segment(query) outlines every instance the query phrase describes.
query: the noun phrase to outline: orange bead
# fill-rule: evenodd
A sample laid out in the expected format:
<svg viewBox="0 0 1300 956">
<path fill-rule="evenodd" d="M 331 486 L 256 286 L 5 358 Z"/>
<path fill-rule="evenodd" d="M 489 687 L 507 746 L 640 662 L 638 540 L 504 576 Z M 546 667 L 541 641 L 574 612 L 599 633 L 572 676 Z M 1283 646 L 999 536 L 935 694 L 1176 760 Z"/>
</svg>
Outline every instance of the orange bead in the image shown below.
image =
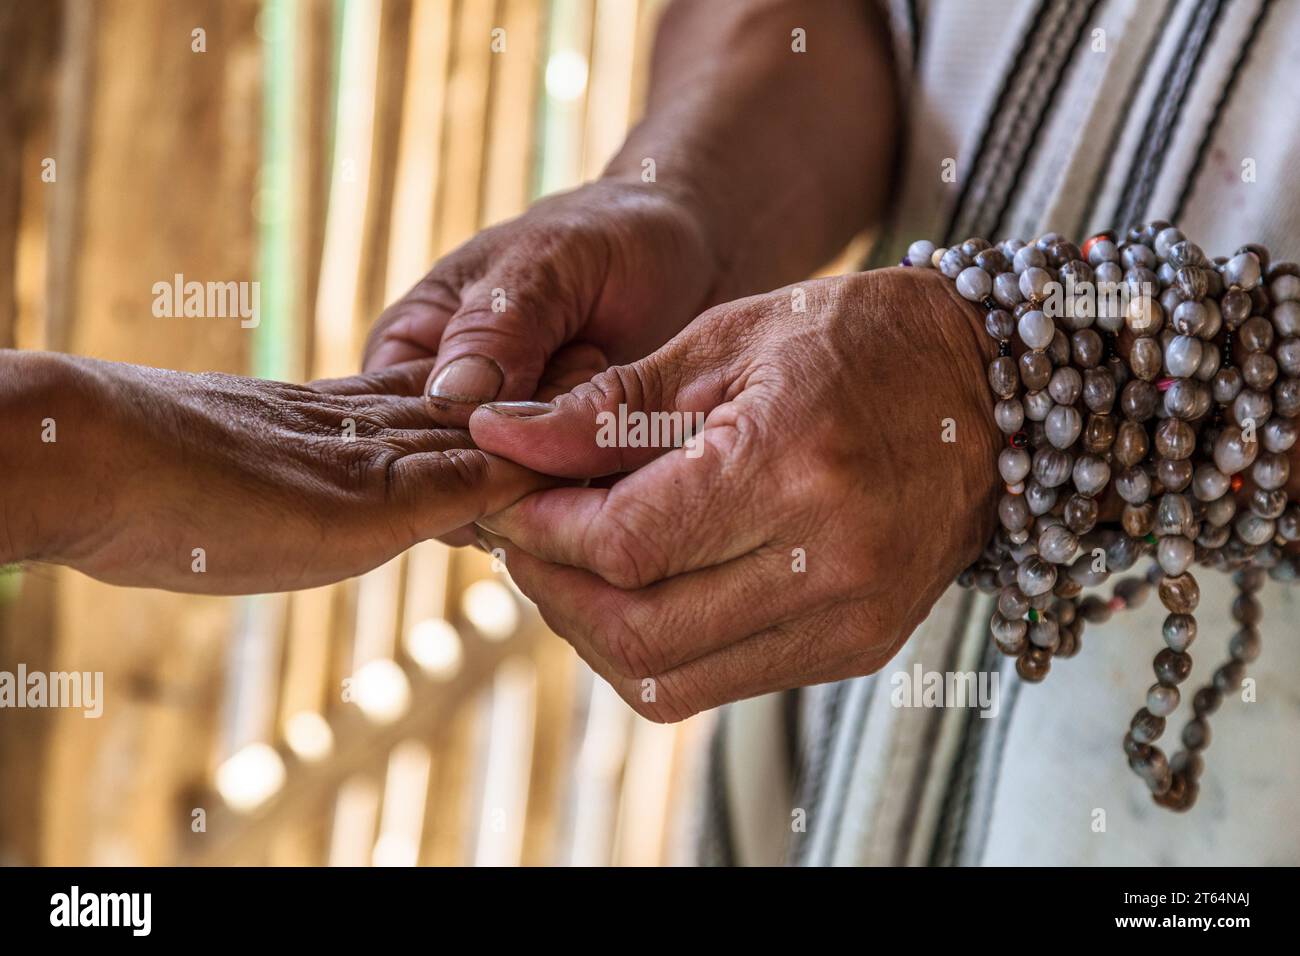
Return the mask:
<svg viewBox="0 0 1300 956">
<path fill-rule="evenodd" d="M 1081 250 L 1081 256 L 1084 261 L 1088 261 L 1090 249 L 1098 242 L 1104 240 L 1109 240 L 1114 241 L 1114 237 L 1112 233 L 1103 232 L 1088 238 L 1083 244 Z"/>
</svg>

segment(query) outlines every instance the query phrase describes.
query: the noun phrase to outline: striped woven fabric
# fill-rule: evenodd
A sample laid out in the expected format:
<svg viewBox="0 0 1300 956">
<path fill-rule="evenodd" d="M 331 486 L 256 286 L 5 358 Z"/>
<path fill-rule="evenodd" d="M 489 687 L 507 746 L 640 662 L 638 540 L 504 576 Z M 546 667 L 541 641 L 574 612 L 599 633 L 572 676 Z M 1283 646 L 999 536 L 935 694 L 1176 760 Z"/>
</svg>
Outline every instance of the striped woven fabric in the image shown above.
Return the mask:
<svg viewBox="0 0 1300 956">
<path fill-rule="evenodd" d="M 951 589 L 897 657 L 878 675 L 735 704 L 723 715 L 708 786 L 702 858 L 711 863 L 886 864 L 1300 864 L 1300 825 L 1292 797 L 1300 787 L 1300 701 L 1292 680 L 1300 671 L 1294 595 L 1272 584 L 1263 592 L 1265 653 L 1248 673 L 1258 681 L 1254 702 L 1228 699 L 1216 719 L 1198 806 L 1186 816 L 1157 809 L 1126 765 L 1120 740 L 1151 679 L 1150 660 L 1160 645 L 1158 601 L 1087 630 L 1079 656 L 1057 664 L 1043 685 L 1022 685 L 986 640 L 990 600 Z M 1300 108 L 1293 98 L 1300 85 L 1300 3 L 1289 0 L 883 0 L 909 105 L 897 203 L 870 264 L 895 264 L 911 239 L 1024 238 L 1055 230 L 1076 238 L 1154 218 L 1172 220 L 1211 255 L 1228 254 L 1247 241 L 1266 244 L 1277 259 L 1300 259 Z M 899 707 L 899 690 L 918 673 L 998 672 L 995 714 L 972 707 Z M 1192 683 L 1199 685 L 1226 654 L 1231 586 L 1210 573 L 1202 575 L 1201 636 Z"/>
</svg>

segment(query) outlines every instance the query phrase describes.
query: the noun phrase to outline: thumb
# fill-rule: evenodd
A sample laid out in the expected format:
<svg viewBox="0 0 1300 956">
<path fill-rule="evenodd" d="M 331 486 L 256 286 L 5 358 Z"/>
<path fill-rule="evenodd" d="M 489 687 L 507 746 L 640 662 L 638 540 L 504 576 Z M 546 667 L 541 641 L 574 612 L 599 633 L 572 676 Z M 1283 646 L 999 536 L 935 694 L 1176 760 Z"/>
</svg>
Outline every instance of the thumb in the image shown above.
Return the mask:
<svg viewBox="0 0 1300 956">
<path fill-rule="evenodd" d="M 634 470 L 675 447 L 685 446 L 689 455 L 709 411 L 724 402 L 731 377 L 719 358 L 701 362 L 691 351 L 681 335 L 659 351 L 631 365 L 612 367 L 551 402 L 494 402 L 481 406 L 470 419 L 471 434 L 478 447 L 546 474 L 575 478 L 590 478 Z"/>
<path fill-rule="evenodd" d="M 485 402 L 533 398 L 549 359 L 565 341 L 566 329 L 578 323 L 567 321 L 563 311 L 569 307 L 567 298 L 539 288 L 544 280 L 534 269 L 524 276 L 522 266 L 504 265 L 463 289 L 459 307 L 447 322 L 438 350 L 436 363 L 428 379 L 425 396 L 435 421 L 444 426 L 464 427 L 475 407 Z"/>
</svg>

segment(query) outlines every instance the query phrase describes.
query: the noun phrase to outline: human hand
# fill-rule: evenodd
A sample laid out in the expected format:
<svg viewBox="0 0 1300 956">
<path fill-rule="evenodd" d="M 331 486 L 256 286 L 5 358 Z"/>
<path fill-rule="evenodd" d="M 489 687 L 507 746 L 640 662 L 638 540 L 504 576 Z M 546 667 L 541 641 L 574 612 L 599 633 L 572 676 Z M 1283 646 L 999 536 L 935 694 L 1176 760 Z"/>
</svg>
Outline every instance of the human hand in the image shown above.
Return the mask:
<svg viewBox="0 0 1300 956">
<path fill-rule="evenodd" d="M 109 583 L 208 593 L 250 593 L 312 587 L 367 571 L 413 545 L 506 506 L 522 495 L 555 482 L 472 447 L 466 431 L 434 428 L 419 393 L 431 362 L 407 363 L 381 372 L 299 386 L 219 374 L 192 374 L 49 354 L 0 354 L 32 388 L 5 403 L 16 439 L 4 443 L 18 457 L 5 470 L 31 480 L 3 501 L 12 558 L 63 563 Z M 57 429 L 55 442 L 41 442 L 42 421 L 49 418 Z"/>
<path fill-rule="evenodd" d="M 661 349 L 637 363 L 608 370 L 549 405 L 490 404 L 475 412 L 469 426 L 478 446 L 540 471 L 574 478 L 630 473 L 610 486 L 543 490 L 480 522 L 486 548 L 504 548 L 508 571 L 554 629 L 641 714 L 655 720 L 674 720 L 742 697 L 873 672 L 889 660 L 960 571 L 978 556 L 992 529 L 998 481 L 994 463 L 999 441 L 987 393 L 985 366 L 995 351 L 976 314 L 931 270 L 892 269 L 805 283 L 806 313 L 791 311 L 796 291 L 787 289 L 714 307 Z M 599 447 L 599 413 L 704 412 L 704 429 L 683 449 Z"/>
<path fill-rule="evenodd" d="M 437 357 L 425 391 L 435 420 L 444 425 L 463 426 L 479 402 L 545 397 L 558 353 L 562 371 L 582 366 L 584 380 L 614 362 L 627 362 L 649 353 L 677 332 L 705 305 L 716 272 L 706 238 L 689 211 L 689 204 L 659 185 L 602 180 L 537 203 L 526 214 L 482 232 L 437 262 L 426 277 L 380 316 L 371 333 L 363 366 L 371 371 L 414 359 Z"/>
</svg>

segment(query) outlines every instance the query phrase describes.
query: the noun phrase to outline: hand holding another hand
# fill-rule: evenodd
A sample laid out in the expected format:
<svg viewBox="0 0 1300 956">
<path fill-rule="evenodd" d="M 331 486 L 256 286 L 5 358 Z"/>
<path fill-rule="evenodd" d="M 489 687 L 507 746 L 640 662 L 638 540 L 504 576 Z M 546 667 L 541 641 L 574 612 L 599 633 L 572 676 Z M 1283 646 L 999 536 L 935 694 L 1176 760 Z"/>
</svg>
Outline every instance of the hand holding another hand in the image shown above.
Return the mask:
<svg viewBox="0 0 1300 956">
<path fill-rule="evenodd" d="M 983 370 L 993 350 L 975 315 L 936 274 L 896 269 L 816 281 L 712 308 L 656 353 L 640 361 L 608 370 L 549 404 L 500 402 L 475 411 L 469 426 L 478 447 L 545 473 L 583 479 L 628 473 L 608 487 L 544 489 L 481 521 L 486 546 L 505 548 L 508 571 L 556 631 L 639 712 L 654 720 L 674 720 L 742 697 L 872 672 L 883 666 L 988 538 L 998 483 L 992 462 L 998 447 Z M 705 426 L 691 448 L 601 447 L 596 435 L 622 405 L 628 421 L 641 412 L 706 413 Z"/>
<path fill-rule="evenodd" d="M 817 281 L 712 308 L 651 356 L 605 371 L 547 403 L 496 403 L 474 411 L 470 432 L 434 427 L 421 391 L 439 356 L 359 376 L 298 386 L 215 374 L 196 375 L 51 355 L 7 354 L 26 387 L 9 418 L 21 440 L 4 444 L 40 467 L 3 463 L 13 473 L 39 476 L 6 503 L 5 558 L 57 561 L 109 582 L 219 594 L 310 587 L 364 572 L 418 542 L 479 521 L 490 546 L 504 547 L 510 573 L 556 629 L 645 716 L 666 721 L 753 694 L 870 672 L 884 664 L 987 538 L 996 488 L 996 439 L 983 381 L 989 346 L 974 314 L 937 275 L 919 270 L 888 270 Z M 702 414 L 705 428 L 684 448 L 646 447 L 624 435 L 598 443 L 602 423 L 621 419 L 656 413 Z M 575 374 L 562 350 L 551 357 L 553 389 Z M 57 421 L 58 442 L 40 442 L 40 422 Z M 591 487 L 555 487 L 572 478 L 596 480 Z"/>
</svg>

